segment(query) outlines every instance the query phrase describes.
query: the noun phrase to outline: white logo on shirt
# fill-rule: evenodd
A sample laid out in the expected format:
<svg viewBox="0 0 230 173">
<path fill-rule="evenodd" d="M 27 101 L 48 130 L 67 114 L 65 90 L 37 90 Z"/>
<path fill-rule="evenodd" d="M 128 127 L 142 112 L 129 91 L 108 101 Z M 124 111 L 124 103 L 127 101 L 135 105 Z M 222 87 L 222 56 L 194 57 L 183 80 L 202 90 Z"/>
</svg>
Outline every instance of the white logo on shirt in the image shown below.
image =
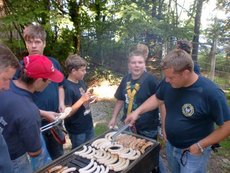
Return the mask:
<svg viewBox="0 0 230 173">
<path fill-rule="evenodd" d="M 184 104 L 182 107 L 182 111 L 183 115 L 187 117 L 191 117 L 194 113 L 194 107 L 190 104 Z"/>
</svg>

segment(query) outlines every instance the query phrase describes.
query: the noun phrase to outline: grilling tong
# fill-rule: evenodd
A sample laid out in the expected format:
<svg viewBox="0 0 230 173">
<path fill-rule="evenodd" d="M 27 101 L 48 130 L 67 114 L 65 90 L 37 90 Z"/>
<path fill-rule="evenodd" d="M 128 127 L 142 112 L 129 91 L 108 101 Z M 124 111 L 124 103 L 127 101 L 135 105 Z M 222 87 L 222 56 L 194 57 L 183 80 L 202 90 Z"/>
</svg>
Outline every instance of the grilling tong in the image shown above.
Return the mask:
<svg viewBox="0 0 230 173">
<path fill-rule="evenodd" d="M 115 133 L 115 134 L 111 136 L 112 141 L 110 142 L 114 142 L 117 136 L 123 132 L 124 131 L 131 126 L 131 124 L 127 124 L 123 126 Z"/>
<path fill-rule="evenodd" d="M 56 120 L 40 128 L 41 132 L 43 132 L 52 128 L 56 126 L 62 122 L 62 120 L 63 120 L 68 117 L 70 113 L 72 110 L 72 108 L 70 107 L 66 107 L 63 113 L 59 113 L 59 115 Z"/>
</svg>

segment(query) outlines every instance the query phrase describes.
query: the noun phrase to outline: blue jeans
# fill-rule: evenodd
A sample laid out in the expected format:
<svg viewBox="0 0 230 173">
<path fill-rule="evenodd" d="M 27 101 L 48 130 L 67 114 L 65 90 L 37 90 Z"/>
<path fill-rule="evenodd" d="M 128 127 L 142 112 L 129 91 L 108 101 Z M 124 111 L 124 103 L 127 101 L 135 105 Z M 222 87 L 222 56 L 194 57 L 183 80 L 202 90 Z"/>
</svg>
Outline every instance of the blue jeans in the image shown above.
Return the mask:
<svg viewBox="0 0 230 173">
<path fill-rule="evenodd" d="M 28 156 L 26 152 L 25 154 L 21 156 L 14 160 L 12 160 L 14 173 L 31 173 L 33 172 L 31 164 Z"/>
<path fill-rule="evenodd" d="M 206 173 L 207 171 L 207 166 L 208 160 L 210 156 L 211 152 L 211 148 L 209 147 L 204 149 L 204 152 L 200 155 L 192 155 L 189 151 L 185 152 L 182 152 L 185 150 L 177 148 L 173 146 L 168 142 L 166 144 L 166 153 L 170 171 L 173 173 Z"/>
<path fill-rule="evenodd" d="M 41 137 L 42 147 L 42 151 L 38 156 L 34 157 L 30 157 L 32 166 L 33 167 L 33 171 L 35 171 L 44 166 L 50 163 L 53 160 L 50 157 L 49 153 L 48 153 L 44 139 L 41 133 L 40 139 Z"/>
<path fill-rule="evenodd" d="M 73 149 L 88 141 L 89 140 L 94 138 L 94 130 L 93 128 L 83 133 L 79 134 L 69 134 L 70 139 L 72 144 L 72 149 Z"/>
</svg>

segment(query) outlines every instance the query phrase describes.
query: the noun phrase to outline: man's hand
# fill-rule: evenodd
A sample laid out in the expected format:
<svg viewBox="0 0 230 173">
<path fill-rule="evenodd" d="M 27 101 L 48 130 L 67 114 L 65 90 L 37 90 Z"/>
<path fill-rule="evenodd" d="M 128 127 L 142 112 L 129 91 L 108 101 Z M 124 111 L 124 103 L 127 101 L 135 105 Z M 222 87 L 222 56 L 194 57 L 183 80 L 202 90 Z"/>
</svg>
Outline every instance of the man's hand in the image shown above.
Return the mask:
<svg viewBox="0 0 230 173">
<path fill-rule="evenodd" d="M 129 124 L 133 125 L 137 119 L 138 119 L 139 115 L 136 111 L 134 111 L 129 114 L 127 116 L 125 120 L 125 124 Z"/>
<path fill-rule="evenodd" d="M 198 144 L 194 144 L 189 147 L 189 152 L 193 155 L 201 155 L 202 153 L 198 146 L 196 145 Z"/>
<path fill-rule="evenodd" d="M 43 118 L 50 122 L 52 122 L 56 120 L 56 117 L 60 116 L 59 115 L 59 114 L 55 112 L 49 111 L 40 110 L 41 116 Z"/>
</svg>

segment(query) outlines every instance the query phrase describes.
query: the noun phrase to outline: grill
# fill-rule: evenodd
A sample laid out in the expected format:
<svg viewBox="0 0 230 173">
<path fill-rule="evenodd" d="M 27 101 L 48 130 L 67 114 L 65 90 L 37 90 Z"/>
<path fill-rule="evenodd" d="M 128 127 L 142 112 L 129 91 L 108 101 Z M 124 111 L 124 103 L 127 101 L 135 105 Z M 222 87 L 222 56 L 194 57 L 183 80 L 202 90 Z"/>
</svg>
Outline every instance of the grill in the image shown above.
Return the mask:
<svg viewBox="0 0 230 173">
<path fill-rule="evenodd" d="M 120 172 L 121 173 L 148 173 L 158 166 L 159 160 L 159 156 L 160 146 L 158 142 L 154 140 L 135 134 L 128 132 L 124 132 L 121 134 L 126 134 L 134 136 L 137 138 L 144 139 L 153 142 L 153 145 L 149 146 L 141 156 L 135 160 L 131 161 L 130 162 L 128 167 Z M 57 159 L 50 164 L 42 168 L 35 173 L 48 173 L 48 169 L 49 170 L 53 167 L 59 165 L 71 167 L 75 167 L 78 169 L 73 173 L 78 173 L 79 169 L 84 167 L 90 163 L 90 160 L 74 154 L 77 151 L 79 151 L 83 149 L 83 145 L 89 146 L 97 139 L 105 137 L 106 133 L 112 132 L 112 130 L 109 130 L 102 135 L 89 141 L 82 145 L 76 148 L 69 153 L 66 154 Z M 109 169 L 109 173 L 115 173 L 115 171 Z"/>
</svg>

